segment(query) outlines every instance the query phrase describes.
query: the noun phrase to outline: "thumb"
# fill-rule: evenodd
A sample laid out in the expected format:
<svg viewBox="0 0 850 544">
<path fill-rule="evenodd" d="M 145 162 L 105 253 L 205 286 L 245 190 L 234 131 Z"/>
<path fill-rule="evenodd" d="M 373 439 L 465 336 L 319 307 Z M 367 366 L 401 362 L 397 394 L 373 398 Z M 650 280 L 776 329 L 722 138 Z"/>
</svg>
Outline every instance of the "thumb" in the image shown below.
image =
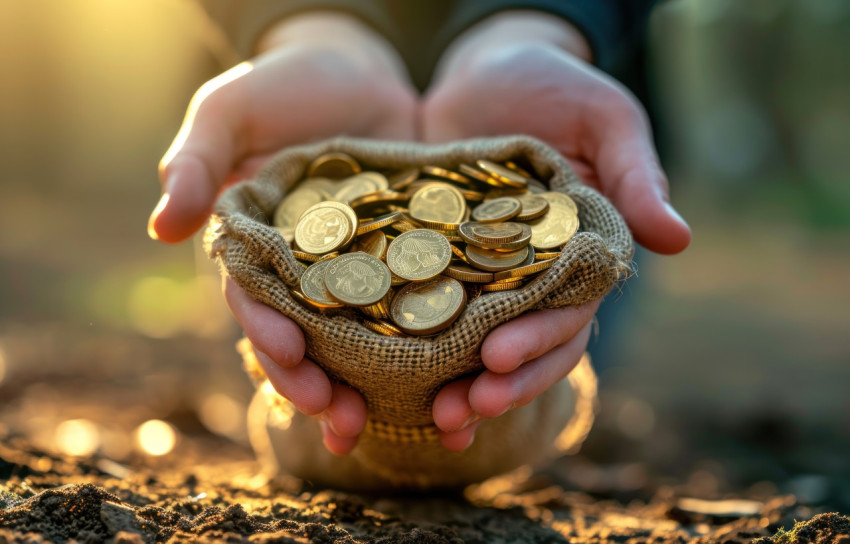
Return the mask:
<svg viewBox="0 0 850 544">
<path fill-rule="evenodd" d="M 151 238 L 168 243 L 176 243 L 187 239 L 203 226 L 209 215 L 216 197 L 236 159 L 237 149 L 237 130 L 243 109 L 238 80 L 252 70 L 251 63 L 242 63 L 204 84 L 193 96 L 180 130 L 159 165 L 159 176 L 163 191 L 162 197 L 151 214 L 148 224 L 148 233 Z"/>
<path fill-rule="evenodd" d="M 595 124 L 597 155 L 594 159 L 602 191 L 622 214 L 632 231 L 637 242 L 654 252 L 664 254 L 673 254 L 681 252 L 689 245 L 691 238 L 690 228 L 669 202 L 669 188 L 666 176 L 660 166 L 654 147 L 648 123 L 640 107 L 632 101 L 627 101 L 627 108 L 610 108 L 605 111 L 602 121 Z"/>
</svg>

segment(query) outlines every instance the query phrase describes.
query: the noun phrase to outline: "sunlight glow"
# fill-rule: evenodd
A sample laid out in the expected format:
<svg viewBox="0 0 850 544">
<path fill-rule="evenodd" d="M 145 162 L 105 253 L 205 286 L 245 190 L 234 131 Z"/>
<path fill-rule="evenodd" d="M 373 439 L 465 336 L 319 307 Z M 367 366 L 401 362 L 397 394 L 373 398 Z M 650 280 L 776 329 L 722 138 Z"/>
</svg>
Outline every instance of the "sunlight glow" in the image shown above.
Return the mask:
<svg viewBox="0 0 850 544">
<path fill-rule="evenodd" d="M 214 433 L 233 438 L 239 437 L 243 432 L 245 424 L 245 406 L 223 393 L 216 393 L 206 397 L 202 400 L 198 409 L 199 418 L 204 426 Z"/>
<path fill-rule="evenodd" d="M 92 454 L 97 451 L 100 445 L 100 436 L 98 427 L 93 423 L 86 419 L 66 420 L 57 426 L 55 432 L 55 441 L 59 450 L 66 454 L 74 456 L 87 456 Z"/>
<path fill-rule="evenodd" d="M 169 424 L 161 420 L 149 420 L 138 427 L 136 431 L 136 441 L 141 450 L 146 453 L 153 456 L 159 456 L 164 455 L 172 451 L 176 444 L 178 436 L 176 430 Z"/>
<path fill-rule="evenodd" d="M 176 154 L 183 148 L 192 129 L 197 112 L 201 105 L 213 92 L 227 84 L 247 74 L 253 70 L 253 64 L 249 62 L 242 62 L 229 70 L 210 80 L 200 87 L 191 100 L 185 117 L 177 136 L 160 162 L 160 170 L 164 169 L 173 159 Z"/>
<path fill-rule="evenodd" d="M 6 375 L 6 358 L 5 353 L 1 345 L 0 348 L 0 383 L 2 383 Z"/>
</svg>

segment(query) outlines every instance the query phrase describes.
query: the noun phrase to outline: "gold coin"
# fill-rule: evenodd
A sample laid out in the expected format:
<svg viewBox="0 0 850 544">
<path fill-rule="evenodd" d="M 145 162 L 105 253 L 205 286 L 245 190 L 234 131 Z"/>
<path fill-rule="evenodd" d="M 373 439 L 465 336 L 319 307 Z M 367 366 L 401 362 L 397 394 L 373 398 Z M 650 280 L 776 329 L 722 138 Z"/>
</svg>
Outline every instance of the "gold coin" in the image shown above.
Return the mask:
<svg viewBox="0 0 850 544">
<path fill-rule="evenodd" d="M 463 224 L 467 226 L 465 230 L 478 241 L 490 244 L 500 244 L 514 241 L 519 239 L 524 232 L 521 224 L 508 222 L 491 224 L 491 223 L 468 222 Z"/>
<path fill-rule="evenodd" d="M 539 260 L 556 259 L 561 256 L 561 252 L 539 252 L 535 254 L 535 258 Z"/>
<path fill-rule="evenodd" d="M 519 226 L 521 230 L 521 235 L 517 238 L 508 242 L 488 242 L 484 241 L 474 233 L 473 228 L 477 225 L 484 225 L 484 224 L 472 222 L 466 222 L 461 224 L 458 232 L 460 236 L 467 244 L 479 247 L 483 249 L 487 249 L 503 251 L 513 251 L 528 246 L 532 233 L 531 228 L 526 224 L 511 223 Z M 496 226 L 501 224 L 491 225 Z"/>
<path fill-rule="evenodd" d="M 358 237 L 352 249 L 353 252 L 361 251 L 379 259 L 383 259 L 388 245 L 387 237 L 383 232 L 379 231 L 373 231 Z"/>
<path fill-rule="evenodd" d="M 456 243 L 462 242 L 464 241 L 459 235 L 457 230 L 452 230 L 448 231 L 437 229 L 430 229 L 436 232 L 442 234 L 449 242 Z"/>
<path fill-rule="evenodd" d="M 390 271 L 382 261 L 368 254 L 360 252 L 343 254 L 329 262 L 324 277 L 325 284 L 330 294 L 336 299 L 349 305 L 356 306 L 366 306 L 376 303 L 384 297 L 390 288 L 391 280 Z"/>
<path fill-rule="evenodd" d="M 320 257 L 319 258 L 317 262 L 333 259 L 339 256 L 339 252 L 338 251 L 334 251 L 326 254 Z"/>
<path fill-rule="evenodd" d="M 541 182 L 535 179 L 530 179 L 528 183 L 528 192 L 535 194 L 541 194 L 539 193 L 549 192 L 549 188 Z"/>
<path fill-rule="evenodd" d="M 290 227 L 274 227 L 281 235 L 283 237 L 287 244 L 291 245 L 294 243 L 295 235 L 294 237 L 295 230 L 294 226 Z"/>
<path fill-rule="evenodd" d="M 358 236 L 377 230 L 390 225 L 404 218 L 404 214 L 397 212 L 392 212 L 370 220 L 365 223 L 361 223 L 357 228 L 356 232 Z"/>
<path fill-rule="evenodd" d="M 456 257 L 464 261 L 466 261 L 466 257 L 462 249 L 453 244 L 451 246 L 451 250 L 455 257 Z"/>
<path fill-rule="evenodd" d="M 577 231 L 579 226 L 579 221 L 577 216 L 570 206 L 571 199 L 563 195 L 567 200 L 551 195 L 562 195 L 558 193 L 544 193 L 540 194 L 549 200 L 550 206 L 549 212 L 541 218 L 528 223 L 532 231 L 531 244 L 538 249 L 552 249 L 561 247 L 569 241 Z"/>
<path fill-rule="evenodd" d="M 536 219 L 546 214 L 550 207 L 549 201 L 545 197 L 535 194 L 528 193 L 516 197 L 520 202 L 522 207 L 520 212 L 515 218 L 516 221 L 528 221 Z"/>
<path fill-rule="evenodd" d="M 476 268 L 487 271 L 496 272 L 513 268 L 525 262 L 528 256 L 529 250 L 528 246 L 512 251 L 502 252 L 480 248 L 472 245 L 467 245 L 466 250 L 467 261 Z"/>
<path fill-rule="evenodd" d="M 304 261 L 308 261 L 312 263 L 320 262 L 321 256 L 311 254 L 296 250 L 292 250 L 292 253 L 295 258 Z"/>
<path fill-rule="evenodd" d="M 571 210 L 576 214 L 578 214 L 578 209 L 574 200 L 566 194 L 555 191 L 548 191 L 550 192 L 540 193 L 541 196 L 547 199 L 552 207 L 561 206 Z"/>
<path fill-rule="evenodd" d="M 502 197 L 487 201 L 475 207 L 472 211 L 472 218 L 479 222 L 489 223 L 506 221 L 514 217 L 520 213 L 522 206 L 518 199 L 511 197 Z"/>
<path fill-rule="evenodd" d="M 443 233 L 450 232 L 448 233 L 455 232 L 455 236 L 458 228 L 461 223 L 447 223 L 436 221 L 432 221 L 425 219 L 418 219 L 418 222 L 423 226 L 430 229 L 435 230 L 442 231 Z"/>
<path fill-rule="evenodd" d="M 409 280 L 406 279 L 399 276 L 391 272 L 391 286 L 394 287 L 400 286 L 409 283 Z"/>
<path fill-rule="evenodd" d="M 480 285 L 482 292 L 491 292 L 511 290 L 518 288 L 522 286 L 522 278 L 513 281 L 507 282 L 497 282 L 486 284 Z"/>
<path fill-rule="evenodd" d="M 488 283 L 494 281 L 494 274 L 491 272 L 482 271 L 468 266 L 451 264 L 444 270 L 444 275 L 464 282 L 479 283 Z"/>
<path fill-rule="evenodd" d="M 453 224 L 462 222 L 467 208 L 464 197 L 458 189 L 446 183 L 434 182 L 425 186 L 414 194 L 411 198 L 408 206 L 412 217 L 417 220 L 426 220 Z"/>
<path fill-rule="evenodd" d="M 404 333 L 395 326 L 385 321 L 381 320 L 372 321 L 363 319 L 362 324 L 368 329 L 385 336 L 403 337 L 407 335 Z"/>
<path fill-rule="evenodd" d="M 372 305 L 366 306 L 360 308 L 364 313 L 377 320 L 390 319 L 390 308 L 394 294 L 391 288 L 383 298 Z"/>
<path fill-rule="evenodd" d="M 508 168 L 529 179 L 534 177 L 526 170 L 519 166 L 513 161 L 505 161 L 504 165 Z"/>
<path fill-rule="evenodd" d="M 518 267 L 513 269 L 497 272 L 493 275 L 495 280 L 503 280 L 511 278 L 520 278 L 538 273 L 551 267 L 557 260 L 553 258 Z"/>
<path fill-rule="evenodd" d="M 290 227 L 294 229 L 300 216 L 310 207 L 326 200 L 325 194 L 317 189 L 299 188 L 286 196 L 282 202 L 278 205 L 274 212 L 273 221 L 274 226 L 284 228 Z"/>
<path fill-rule="evenodd" d="M 413 281 L 422 281 L 433 277 L 441 273 L 448 265 L 451 259 L 452 252 L 450 243 L 445 236 L 435 231 L 424 229 L 417 229 L 403 233 L 393 240 L 387 251 L 387 264 L 392 272 L 402 278 Z"/>
<path fill-rule="evenodd" d="M 297 289 L 292 289 L 288 292 L 301 304 L 309 309 L 318 310 L 322 310 L 342 307 L 342 305 L 338 303 L 334 303 L 334 305 L 326 305 L 318 303 L 309 299 L 301 292 Z"/>
<path fill-rule="evenodd" d="M 295 240 L 299 248 L 305 252 L 315 254 L 322 254 L 337 250 L 348 245 L 353 239 L 357 223 L 357 216 L 351 208 L 343 204 L 335 202 L 322 202 L 307 209 L 298 221 L 295 230 Z"/>
<path fill-rule="evenodd" d="M 390 189 L 397 191 L 403 191 L 407 189 L 407 187 L 418 179 L 420 175 L 420 170 L 414 167 L 403 171 L 390 177 L 388 181 Z"/>
<path fill-rule="evenodd" d="M 342 179 L 351 176 L 360 172 L 361 168 L 359 164 L 354 158 L 347 154 L 339 152 L 335 152 L 322 155 L 311 162 L 307 170 L 308 177 L 324 177 L 332 179 Z"/>
<path fill-rule="evenodd" d="M 390 227 L 399 232 L 404 233 L 414 230 L 421 229 L 422 225 L 417 222 L 411 220 L 406 215 L 405 218 L 400 220 L 393 223 Z"/>
<path fill-rule="evenodd" d="M 298 190 L 303 189 L 310 190 L 318 192 L 324 196 L 325 200 L 329 200 L 331 199 L 338 186 L 339 182 L 323 177 L 309 177 L 301 182 L 297 185 Z"/>
<path fill-rule="evenodd" d="M 357 213 L 364 217 L 374 215 L 388 211 L 393 211 L 392 207 L 407 203 L 410 197 L 404 193 L 400 193 L 393 191 L 376 191 L 365 194 L 351 201 L 349 204 Z"/>
<path fill-rule="evenodd" d="M 469 185 L 473 182 L 468 177 L 462 174 L 436 166 L 425 165 L 422 169 L 423 173 L 431 176 L 452 181 L 465 185 Z"/>
<path fill-rule="evenodd" d="M 496 179 L 490 176 L 486 173 L 472 166 L 465 164 L 460 164 L 459 167 L 460 172 L 469 177 L 482 183 L 492 187 L 503 187 L 503 184 Z"/>
<path fill-rule="evenodd" d="M 343 180 L 334 194 L 334 199 L 345 203 L 349 203 L 364 195 L 388 189 L 388 181 L 383 175 L 376 172 L 363 172 Z"/>
<path fill-rule="evenodd" d="M 344 306 L 338 300 L 333 297 L 326 287 L 324 279 L 326 270 L 333 261 L 325 260 L 311 265 L 305 270 L 300 279 L 300 286 L 302 294 L 311 302 L 325 308 L 336 308 Z"/>
<path fill-rule="evenodd" d="M 414 283 L 402 288 L 394 298 L 391 309 L 391 317 L 401 330 L 413 335 L 428 335 L 433 334 L 450 326 L 459 316 L 466 304 L 466 293 L 462 284 L 455 279 L 444 276 L 438 276 L 427 281 Z"/>
<path fill-rule="evenodd" d="M 470 190 L 461 190 L 462 194 L 467 201 L 476 202 L 482 202 L 485 197 L 484 193 L 479 192 Z"/>
<path fill-rule="evenodd" d="M 477 166 L 499 181 L 511 187 L 515 187 L 519 188 L 526 187 L 528 183 L 528 178 L 506 167 L 494 162 L 487 160 L 481 159 L 476 162 Z"/>
</svg>

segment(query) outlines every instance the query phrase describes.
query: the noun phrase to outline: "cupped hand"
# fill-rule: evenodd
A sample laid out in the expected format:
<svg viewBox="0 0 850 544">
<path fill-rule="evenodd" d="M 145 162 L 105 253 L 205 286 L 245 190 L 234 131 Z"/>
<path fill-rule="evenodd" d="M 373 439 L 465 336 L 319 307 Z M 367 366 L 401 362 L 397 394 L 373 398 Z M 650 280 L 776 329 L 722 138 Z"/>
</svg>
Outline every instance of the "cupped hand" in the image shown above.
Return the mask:
<svg viewBox="0 0 850 544">
<path fill-rule="evenodd" d="M 159 172 L 164 194 L 148 222 L 151 237 L 170 243 L 180 242 L 195 233 L 207 220 L 219 191 L 230 181 L 250 178 L 279 148 L 341 134 L 379 138 L 409 140 L 415 137 L 416 94 L 395 51 L 383 39 L 354 18 L 338 13 L 314 13 L 294 17 L 270 31 L 261 42 L 261 54 L 251 62 L 239 65 L 202 86 L 193 98 L 180 131 L 160 164 Z M 254 300 L 230 278 L 225 278 L 223 289 L 228 306 L 254 346 L 260 361 L 273 387 L 303 413 L 320 418 L 326 448 L 340 455 L 352 450 L 366 422 L 366 405 L 360 394 L 344 385 L 333 383 L 316 364 L 305 357 L 305 336 L 295 323 L 273 309 Z"/>
<path fill-rule="evenodd" d="M 422 136 L 429 143 L 483 136 L 522 134 L 535 136 L 559 150 L 585 182 L 603 192 L 622 213 L 639 243 L 658 253 L 670 254 L 682 251 L 690 242 L 690 229 L 670 205 L 667 181 L 658 161 L 646 115 L 639 103 L 622 85 L 589 64 L 590 48 L 573 26 L 548 14 L 532 12 L 512 12 L 497 15 L 470 29 L 456 41 L 441 60 L 436 80 L 426 94 L 422 107 Z M 527 403 L 561 379 L 577 364 L 587 344 L 598 301 L 582 306 L 540 311 L 521 316 L 493 330 L 482 344 L 482 360 L 487 370 L 476 377 L 453 382 L 439 392 L 433 404 L 433 416 L 445 448 L 462 451 L 472 443 L 475 429 L 482 419 L 493 417 Z"/>
<path fill-rule="evenodd" d="M 206 223 L 217 195 L 227 182 L 249 177 L 278 150 L 287 146 L 339 135 L 408 140 L 414 139 L 417 97 L 402 64 L 392 47 L 373 31 L 352 17 L 334 13 L 313 13 L 294 17 L 269 32 L 261 43 L 264 51 L 252 61 L 240 64 L 203 85 L 193 97 L 179 133 L 160 163 L 159 175 L 164 194 L 149 220 L 149 233 L 153 238 L 170 243 L 182 242 Z"/>
<path fill-rule="evenodd" d="M 427 92 L 422 108 L 423 139 L 433 143 L 473 137 L 524 133 L 539 138 L 559 150 L 583 180 L 606 195 L 623 215 L 639 243 L 656 253 L 675 254 L 687 248 L 691 235 L 688 226 L 670 205 L 667 179 L 659 164 L 646 114 L 641 105 L 625 87 L 587 62 L 590 51 L 580 34 L 566 22 L 548 14 L 529 12 L 508 12 L 493 17 L 472 28 L 449 49 L 440 64 L 436 81 Z"/>
</svg>

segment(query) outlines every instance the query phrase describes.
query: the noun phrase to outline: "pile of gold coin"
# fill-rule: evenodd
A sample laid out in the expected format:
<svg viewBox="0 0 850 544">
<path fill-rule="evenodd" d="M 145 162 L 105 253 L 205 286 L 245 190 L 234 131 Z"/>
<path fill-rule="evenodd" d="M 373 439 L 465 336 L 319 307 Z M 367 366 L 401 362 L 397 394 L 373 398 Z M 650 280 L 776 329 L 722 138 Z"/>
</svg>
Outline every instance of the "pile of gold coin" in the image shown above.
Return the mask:
<svg viewBox="0 0 850 544">
<path fill-rule="evenodd" d="M 355 159 L 343 153 L 329 153 L 314 160 L 306 175 L 275 209 L 273 224 L 293 248 L 293 254 L 306 268 L 293 295 L 308 307 L 320 310 L 345 307 L 360 308 L 365 326 L 378 333 L 393 336 L 434 334 L 453 324 L 468 303 L 482 293 L 515 289 L 551 266 L 579 227 L 576 204 L 567 195 L 549 190 L 524 169 L 511 161 L 501 164 L 483 159 L 451 170 L 428 165 L 399 172 L 364 171 Z"/>
</svg>

